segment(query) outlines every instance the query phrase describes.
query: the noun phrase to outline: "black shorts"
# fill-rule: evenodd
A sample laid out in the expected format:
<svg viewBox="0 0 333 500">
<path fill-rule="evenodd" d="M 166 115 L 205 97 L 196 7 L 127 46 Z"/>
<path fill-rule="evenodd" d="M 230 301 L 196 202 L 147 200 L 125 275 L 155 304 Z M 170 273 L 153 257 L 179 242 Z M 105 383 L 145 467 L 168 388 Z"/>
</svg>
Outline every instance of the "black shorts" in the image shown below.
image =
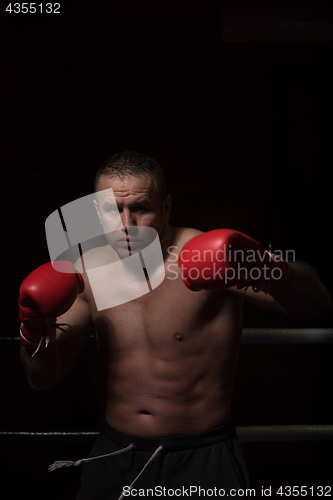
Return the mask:
<svg viewBox="0 0 333 500">
<path fill-rule="evenodd" d="M 120 455 L 113 456 L 82 464 L 81 485 L 75 500 L 117 500 L 123 491 L 125 498 L 167 498 L 171 497 L 190 498 L 199 498 L 203 497 L 220 498 L 227 496 L 232 488 L 231 497 L 238 498 L 246 496 L 241 490 L 239 496 L 236 491 L 249 488 L 249 479 L 242 449 L 237 437 L 235 428 L 230 422 L 215 429 L 198 433 L 178 436 L 155 438 L 138 437 L 121 433 L 107 425 L 97 439 L 89 457 L 104 455 L 125 448 L 132 442 L 136 447 Z M 130 493 L 128 488 L 160 444 L 164 448 L 136 481 Z"/>
</svg>

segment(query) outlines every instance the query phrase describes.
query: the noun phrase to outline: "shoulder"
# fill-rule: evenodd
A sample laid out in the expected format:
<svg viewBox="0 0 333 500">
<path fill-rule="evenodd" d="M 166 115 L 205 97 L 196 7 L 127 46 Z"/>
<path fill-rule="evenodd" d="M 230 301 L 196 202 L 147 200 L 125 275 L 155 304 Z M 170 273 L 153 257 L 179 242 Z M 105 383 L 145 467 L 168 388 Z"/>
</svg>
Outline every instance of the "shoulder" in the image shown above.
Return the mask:
<svg viewBox="0 0 333 500">
<path fill-rule="evenodd" d="M 203 233 L 203 231 L 192 228 L 176 227 L 172 229 L 174 229 L 174 233 L 173 244 L 181 250 L 184 246 L 184 245 L 197 236 L 198 236 Z"/>
</svg>

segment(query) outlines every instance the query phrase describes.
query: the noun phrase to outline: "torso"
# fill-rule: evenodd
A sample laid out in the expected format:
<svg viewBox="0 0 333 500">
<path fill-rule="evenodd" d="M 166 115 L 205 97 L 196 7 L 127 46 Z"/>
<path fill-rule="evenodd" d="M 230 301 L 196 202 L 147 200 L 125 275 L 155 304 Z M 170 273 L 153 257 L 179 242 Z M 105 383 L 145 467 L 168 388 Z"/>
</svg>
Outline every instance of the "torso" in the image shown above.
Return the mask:
<svg viewBox="0 0 333 500">
<path fill-rule="evenodd" d="M 242 297 L 231 290 L 220 292 L 205 291 L 195 292 L 188 290 L 182 281 L 175 257 L 187 241 L 195 235 L 191 229 L 175 228 L 172 253 L 165 261 L 166 276 L 162 284 L 147 294 L 124 304 L 101 311 L 97 311 L 89 284 L 86 288 L 85 297 L 90 305 L 105 381 L 105 395 L 106 421 L 120 432 L 144 436 L 163 436 L 193 433 L 218 427 L 229 419 L 231 411 L 231 398 L 234 376 L 237 363 L 242 327 Z"/>
</svg>

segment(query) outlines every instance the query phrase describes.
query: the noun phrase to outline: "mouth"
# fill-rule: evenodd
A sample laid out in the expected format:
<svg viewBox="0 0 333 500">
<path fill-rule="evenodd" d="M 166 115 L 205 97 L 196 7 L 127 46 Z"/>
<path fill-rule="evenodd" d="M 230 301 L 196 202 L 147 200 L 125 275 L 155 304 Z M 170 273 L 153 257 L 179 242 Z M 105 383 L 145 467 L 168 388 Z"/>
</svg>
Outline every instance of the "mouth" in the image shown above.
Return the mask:
<svg viewBox="0 0 333 500">
<path fill-rule="evenodd" d="M 128 245 L 128 246 L 135 245 L 140 243 L 140 241 L 138 240 L 126 239 L 124 238 L 119 240 L 118 239 L 117 243 L 125 246 Z"/>
</svg>

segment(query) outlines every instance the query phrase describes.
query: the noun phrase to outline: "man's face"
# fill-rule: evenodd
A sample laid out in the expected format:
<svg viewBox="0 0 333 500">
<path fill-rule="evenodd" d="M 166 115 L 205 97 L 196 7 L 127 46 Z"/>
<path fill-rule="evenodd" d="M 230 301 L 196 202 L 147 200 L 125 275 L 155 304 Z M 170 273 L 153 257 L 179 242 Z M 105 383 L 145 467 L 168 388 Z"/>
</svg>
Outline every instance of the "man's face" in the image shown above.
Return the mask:
<svg viewBox="0 0 333 500">
<path fill-rule="evenodd" d="M 147 175 L 140 177 L 126 177 L 122 179 L 103 176 L 99 179 L 97 196 L 98 202 L 94 203 L 107 240 L 121 258 L 127 257 L 149 245 L 156 233 L 147 228 L 155 228 L 160 238 L 170 217 L 170 208 L 171 200 L 169 195 L 162 201 L 159 197 L 152 177 Z M 100 192 L 112 188 L 114 197 Z"/>
</svg>

